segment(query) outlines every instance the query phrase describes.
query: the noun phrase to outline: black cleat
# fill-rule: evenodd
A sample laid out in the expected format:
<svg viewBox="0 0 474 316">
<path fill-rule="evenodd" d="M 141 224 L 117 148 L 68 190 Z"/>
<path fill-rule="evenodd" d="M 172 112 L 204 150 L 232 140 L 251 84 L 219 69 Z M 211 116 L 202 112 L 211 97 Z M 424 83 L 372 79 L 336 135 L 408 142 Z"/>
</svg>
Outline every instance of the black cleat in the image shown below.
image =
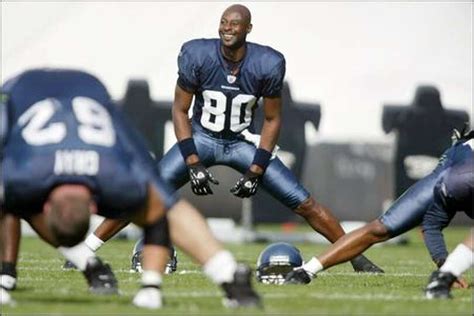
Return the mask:
<svg viewBox="0 0 474 316">
<path fill-rule="evenodd" d="M 229 308 L 246 307 L 261 307 L 261 300 L 259 296 L 252 287 L 251 282 L 251 271 L 249 267 L 243 264 L 239 264 L 234 274 L 234 280 L 230 283 L 224 283 L 221 285 L 225 293 L 225 297 L 223 300 L 223 305 Z"/>
<path fill-rule="evenodd" d="M 64 270 L 77 270 L 77 268 L 75 264 L 68 260 L 67 259 L 64 263 L 63 267 L 61 268 Z"/>
<path fill-rule="evenodd" d="M 452 298 L 451 291 L 451 285 L 458 279 L 452 273 L 446 272 L 442 272 L 438 270 L 432 273 L 429 279 L 428 284 L 425 289 L 425 294 L 426 298 L 431 299 L 448 299 Z"/>
<path fill-rule="evenodd" d="M 292 271 L 291 271 L 286 275 L 285 280 L 283 284 L 309 284 L 312 280 L 311 276 L 303 268 L 299 268 Z"/>
<path fill-rule="evenodd" d="M 355 272 L 366 273 L 384 273 L 384 270 L 383 270 L 377 266 L 364 256 L 363 255 L 359 255 L 350 261 L 353 268 Z"/>
<path fill-rule="evenodd" d="M 83 273 L 87 280 L 89 287 L 89 291 L 94 294 L 103 295 L 118 294 L 118 283 L 113 272 L 108 264 L 104 264 L 98 257 L 92 257 L 87 260 L 86 270 Z"/>
</svg>

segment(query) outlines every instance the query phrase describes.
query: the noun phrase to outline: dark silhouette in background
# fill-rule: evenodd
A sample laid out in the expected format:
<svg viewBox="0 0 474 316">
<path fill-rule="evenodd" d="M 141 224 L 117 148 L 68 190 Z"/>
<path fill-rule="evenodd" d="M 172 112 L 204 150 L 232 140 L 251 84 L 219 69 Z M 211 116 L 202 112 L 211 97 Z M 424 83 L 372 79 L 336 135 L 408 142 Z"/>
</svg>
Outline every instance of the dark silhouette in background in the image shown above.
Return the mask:
<svg viewBox="0 0 474 316">
<path fill-rule="evenodd" d="M 388 133 L 395 130 L 397 134 L 394 165 L 395 169 L 395 187 L 394 198 L 399 197 L 404 191 L 418 180 L 423 177 L 422 173 L 431 167 L 451 142 L 451 137 L 454 128 L 462 129 L 465 123 L 469 121 L 469 115 L 465 111 L 444 109 L 442 105 L 439 90 L 433 86 L 418 86 L 413 102 L 409 105 L 384 105 L 382 123 L 384 132 Z"/>
<path fill-rule="evenodd" d="M 165 128 L 165 123 L 172 120 L 171 113 L 172 101 L 158 102 L 151 99 L 149 85 L 146 80 L 129 80 L 126 92 L 124 99 L 118 102 L 126 116 L 130 119 L 145 137 L 148 143 L 149 147 L 153 152 L 158 162 L 164 154 Z"/>
</svg>

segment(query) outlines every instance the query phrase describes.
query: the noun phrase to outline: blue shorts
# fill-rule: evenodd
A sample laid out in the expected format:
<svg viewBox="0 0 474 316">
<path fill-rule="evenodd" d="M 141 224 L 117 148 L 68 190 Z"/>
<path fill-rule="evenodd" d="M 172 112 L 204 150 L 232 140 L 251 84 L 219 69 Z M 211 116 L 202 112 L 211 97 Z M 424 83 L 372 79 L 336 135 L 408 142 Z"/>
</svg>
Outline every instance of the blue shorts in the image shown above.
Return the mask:
<svg viewBox="0 0 474 316">
<path fill-rule="evenodd" d="M 228 166 L 241 173 L 245 173 L 252 163 L 256 149 L 255 145 L 243 139 L 235 137 L 228 139 L 217 138 L 204 131 L 202 127 L 198 126 L 193 126 L 193 137 L 201 162 L 207 167 L 218 165 L 223 165 Z M 279 157 L 271 160 L 262 179 L 261 186 L 275 198 L 291 209 L 296 209 L 299 205 L 310 197 L 309 193 L 297 180 L 293 173 L 281 162 Z M 159 163 L 160 173 L 162 178 L 173 186 L 176 190 L 180 188 L 189 181 L 188 169 L 183 159 L 177 144 L 175 144 L 164 156 Z"/>
<path fill-rule="evenodd" d="M 437 185 L 443 180 L 445 175 L 455 166 L 463 163 L 469 159 L 472 159 L 473 153 L 471 146 L 466 143 L 458 143 L 444 152 L 437 167 L 427 176 L 417 182 L 413 185 L 401 196 L 393 204 L 379 219 L 387 229 L 391 238 L 406 232 L 422 223 L 423 218 L 428 210 L 434 206 L 435 200 L 435 194 Z M 442 211 L 447 212 L 448 210 L 441 209 Z"/>
</svg>

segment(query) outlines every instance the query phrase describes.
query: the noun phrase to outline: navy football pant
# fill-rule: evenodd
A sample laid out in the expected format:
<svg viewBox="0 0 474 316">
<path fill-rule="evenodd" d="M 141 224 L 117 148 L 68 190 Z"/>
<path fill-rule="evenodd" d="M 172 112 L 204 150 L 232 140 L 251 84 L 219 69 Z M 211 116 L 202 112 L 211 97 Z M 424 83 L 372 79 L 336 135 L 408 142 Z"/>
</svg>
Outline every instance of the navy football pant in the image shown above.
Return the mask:
<svg viewBox="0 0 474 316">
<path fill-rule="evenodd" d="M 256 149 L 255 145 L 240 138 L 226 139 L 215 138 L 208 134 L 200 126 L 193 126 L 193 137 L 200 159 L 204 166 L 208 167 L 218 165 L 223 165 L 231 167 L 241 173 L 245 173 L 252 163 Z M 281 162 L 279 157 L 271 160 L 262 179 L 261 186 L 275 198 L 291 209 L 295 209 L 310 196 L 309 192 L 299 183 L 293 173 Z M 189 181 L 188 169 L 180 152 L 178 145 L 176 143 L 164 156 L 159 163 L 161 177 L 170 184 L 177 190 Z"/>
</svg>

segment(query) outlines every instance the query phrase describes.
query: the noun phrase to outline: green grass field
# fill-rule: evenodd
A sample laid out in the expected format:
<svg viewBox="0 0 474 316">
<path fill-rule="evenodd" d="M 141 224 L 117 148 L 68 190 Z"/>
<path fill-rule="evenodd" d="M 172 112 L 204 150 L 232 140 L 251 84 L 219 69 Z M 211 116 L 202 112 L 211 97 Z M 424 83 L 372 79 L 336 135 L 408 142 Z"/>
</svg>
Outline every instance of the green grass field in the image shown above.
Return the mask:
<svg viewBox="0 0 474 316">
<path fill-rule="evenodd" d="M 222 307 L 220 289 L 207 280 L 197 265 L 193 264 L 188 258 L 178 251 L 179 261 L 178 270 L 175 274 L 165 276 L 164 282 L 165 307 L 158 311 L 149 311 L 136 308 L 131 305 L 132 298 L 139 286 L 139 275 L 128 272 L 133 241 L 112 240 L 99 251 L 99 255 L 111 264 L 117 276 L 122 294 L 118 296 L 106 297 L 88 295 L 85 281 L 80 273 L 73 271 L 61 271 L 63 260 L 54 250 L 35 238 L 26 238 L 22 240 L 18 289 L 12 294 L 18 305 L 14 307 L 2 307 L 1 315 L 27 314 L 31 315 L 48 314 L 127 315 L 161 314 L 172 315 L 226 315 L 230 314 L 249 315 L 347 315 L 351 314 L 368 315 L 394 314 L 401 315 L 473 315 L 473 295 L 472 288 L 468 290 L 453 290 L 454 299 L 447 301 L 427 301 L 422 294 L 422 289 L 426 284 L 428 276 L 434 268 L 418 232 L 414 231 L 409 234 L 410 242 L 407 246 L 387 245 L 371 249 L 365 254 L 387 271 L 384 275 L 365 275 L 353 273 L 350 264 L 343 264 L 319 275 L 309 286 L 278 286 L 257 284 L 257 288 L 264 298 L 264 309 L 238 310 L 228 310 Z M 254 267 L 258 254 L 267 245 L 263 244 L 244 244 L 240 245 L 228 245 L 239 260 L 247 263 Z M 445 235 L 450 250 L 467 234 L 467 228 L 448 228 Z M 323 249 L 326 245 L 295 244 L 303 253 L 306 260 Z M 473 275 L 471 270 L 465 277 L 472 282 Z"/>
</svg>

